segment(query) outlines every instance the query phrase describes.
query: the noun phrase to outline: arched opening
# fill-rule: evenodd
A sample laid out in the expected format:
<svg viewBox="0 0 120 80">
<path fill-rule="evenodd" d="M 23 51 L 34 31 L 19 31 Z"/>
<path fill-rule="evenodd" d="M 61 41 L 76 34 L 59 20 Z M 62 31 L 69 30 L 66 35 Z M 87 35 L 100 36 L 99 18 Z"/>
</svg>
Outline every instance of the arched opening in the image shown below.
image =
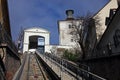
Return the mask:
<svg viewBox="0 0 120 80">
<path fill-rule="evenodd" d="M 44 53 L 45 40 L 46 39 L 42 36 L 29 36 L 29 50 L 32 49 L 37 49 L 41 52 L 39 53 Z"/>
</svg>

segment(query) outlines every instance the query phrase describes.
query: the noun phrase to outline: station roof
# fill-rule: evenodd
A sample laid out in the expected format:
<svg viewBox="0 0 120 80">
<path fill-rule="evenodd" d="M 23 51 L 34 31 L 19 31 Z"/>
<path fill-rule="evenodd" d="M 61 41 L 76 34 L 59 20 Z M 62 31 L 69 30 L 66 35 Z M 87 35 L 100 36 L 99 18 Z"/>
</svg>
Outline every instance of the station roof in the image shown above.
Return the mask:
<svg viewBox="0 0 120 80">
<path fill-rule="evenodd" d="M 44 32 L 51 33 L 47 30 L 39 27 L 30 27 L 32 28 L 28 28 L 23 31 L 25 32 Z"/>
</svg>

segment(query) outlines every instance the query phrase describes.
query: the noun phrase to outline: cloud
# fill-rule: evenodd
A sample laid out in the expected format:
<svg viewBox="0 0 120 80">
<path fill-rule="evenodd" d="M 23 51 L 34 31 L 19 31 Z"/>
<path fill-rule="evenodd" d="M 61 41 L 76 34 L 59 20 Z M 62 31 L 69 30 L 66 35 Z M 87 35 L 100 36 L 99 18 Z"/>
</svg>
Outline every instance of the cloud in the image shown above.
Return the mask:
<svg viewBox="0 0 120 80">
<path fill-rule="evenodd" d="M 15 36 L 14 39 L 16 39 L 18 35 L 19 30 L 20 32 L 20 27 L 28 28 L 29 27 L 35 26 L 39 26 L 43 28 L 48 29 L 51 33 L 51 43 L 54 44 L 58 44 L 58 28 L 57 21 L 60 20 L 64 20 L 66 18 L 65 11 L 65 10 L 69 9 L 73 9 L 75 12 L 74 16 L 75 15 L 82 15 L 89 11 L 95 12 L 99 10 L 108 0 L 99 0 L 99 3 L 98 0 L 8 0 L 9 4 L 10 20 L 12 32 L 12 36 Z M 17 31 L 16 29 L 17 27 Z"/>
</svg>

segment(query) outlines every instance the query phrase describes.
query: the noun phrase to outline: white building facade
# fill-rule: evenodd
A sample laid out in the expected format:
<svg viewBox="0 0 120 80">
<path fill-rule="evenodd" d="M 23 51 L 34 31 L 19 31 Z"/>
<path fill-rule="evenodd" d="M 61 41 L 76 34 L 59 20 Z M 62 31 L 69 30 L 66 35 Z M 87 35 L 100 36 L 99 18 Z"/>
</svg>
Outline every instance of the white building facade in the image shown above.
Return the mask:
<svg viewBox="0 0 120 80">
<path fill-rule="evenodd" d="M 98 17 L 99 19 L 99 24 L 101 25 L 97 25 L 96 23 L 96 30 L 98 42 L 100 40 L 101 36 L 102 34 L 103 36 L 104 31 L 105 31 L 107 26 L 105 24 L 107 16 L 108 18 L 109 16 L 110 9 L 117 9 L 118 8 L 118 4 L 117 1 L 119 0 L 109 0 L 109 2 L 100 10 L 99 11 L 94 17 L 94 18 Z"/>
<path fill-rule="evenodd" d="M 42 28 L 36 27 L 32 27 L 34 28 L 29 28 L 25 30 L 24 31 L 24 35 L 23 48 L 23 54 L 25 51 L 29 51 L 32 50 L 36 48 L 42 49 L 43 52 L 45 52 L 49 49 L 47 49 L 50 43 L 50 32 Z"/>
<path fill-rule="evenodd" d="M 75 20 L 73 17 L 73 12 L 74 14 L 73 10 L 68 10 L 66 11 L 67 17 L 67 19 L 66 20 L 62 20 L 58 21 L 58 25 L 59 35 L 59 45 L 62 46 L 75 46 L 76 45 L 76 41 L 74 37 L 73 38 L 74 33 L 71 33 L 74 31 L 71 31 L 75 29 L 74 23 L 76 25 L 82 24 L 82 21 L 80 20 Z M 82 28 L 82 27 L 81 26 L 81 28 Z"/>
</svg>

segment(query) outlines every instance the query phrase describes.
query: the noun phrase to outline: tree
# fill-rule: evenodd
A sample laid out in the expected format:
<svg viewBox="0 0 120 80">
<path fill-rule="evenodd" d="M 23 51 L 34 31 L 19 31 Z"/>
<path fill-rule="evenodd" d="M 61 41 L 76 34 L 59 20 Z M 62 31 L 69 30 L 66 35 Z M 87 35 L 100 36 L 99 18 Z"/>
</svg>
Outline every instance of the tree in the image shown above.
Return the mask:
<svg viewBox="0 0 120 80">
<path fill-rule="evenodd" d="M 94 18 L 96 27 L 97 38 L 98 42 L 102 36 L 103 32 L 102 33 L 103 29 L 102 30 L 101 25 L 100 20 L 101 20 L 99 16 L 99 14 L 93 17 Z"/>
<path fill-rule="evenodd" d="M 24 33 L 24 29 L 21 27 L 20 31 L 18 35 L 18 37 L 16 41 L 16 44 L 19 51 L 22 50 L 23 46 Z"/>
<path fill-rule="evenodd" d="M 52 48 L 50 50 L 52 54 L 56 55 L 57 49 L 57 47 L 56 46 L 52 46 Z"/>
<path fill-rule="evenodd" d="M 97 25 L 101 25 L 99 23 L 99 18 L 97 17 L 94 19 L 93 19 L 91 14 L 89 13 L 85 16 L 81 16 L 77 17 L 77 19 L 72 21 L 72 25 L 74 28 L 70 30 L 70 34 L 72 34 L 72 37 L 78 46 L 79 47 L 80 47 L 82 54 L 82 59 L 86 58 L 85 57 L 86 50 L 85 47 L 86 49 L 85 42 L 87 38 L 87 36 L 89 33 L 88 34 L 89 30 L 89 26 L 91 25 L 91 22 L 92 24 L 94 20 L 94 23 L 99 24 Z"/>
<path fill-rule="evenodd" d="M 75 53 L 74 53 L 71 51 L 66 49 L 64 52 L 62 57 L 65 59 L 75 62 L 78 60 L 79 54 Z"/>
</svg>

